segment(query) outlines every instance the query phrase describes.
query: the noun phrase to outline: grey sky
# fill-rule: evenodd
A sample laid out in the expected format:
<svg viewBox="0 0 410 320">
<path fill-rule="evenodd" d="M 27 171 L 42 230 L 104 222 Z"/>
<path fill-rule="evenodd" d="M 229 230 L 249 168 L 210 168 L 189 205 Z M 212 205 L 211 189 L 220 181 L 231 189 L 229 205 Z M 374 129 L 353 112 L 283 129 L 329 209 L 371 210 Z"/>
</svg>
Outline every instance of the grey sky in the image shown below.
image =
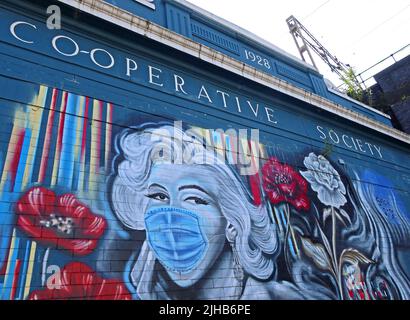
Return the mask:
<svg viewBox="0 0 410 320">
<path fill-rule="evenodd" d="M 362 71 L 410 43 L 410 0 L 287 0 L 283 1 L 261 0 L 187 0 L 192 3 L 254 33 L 290 53 L 299 57 L 298 53 L 285 21 L 288 16 L 293 15 L 304 24 L 319 41 L 333 54 L 340 60 L 353 66 L 358 73 Z M 338 77 L 334 75 L 326 65 L 320 63 L 319 57 L 313 56 L 319 66 L 320 72 L 336 84 L 340 84 Z M 376 69 L 372 70 L 372 74 L 390 65 L 394 60 L 390 59 Z M 406 51 L 400 52 L 399 59 L 410 53 L 410 46 Z"/>
</svg>

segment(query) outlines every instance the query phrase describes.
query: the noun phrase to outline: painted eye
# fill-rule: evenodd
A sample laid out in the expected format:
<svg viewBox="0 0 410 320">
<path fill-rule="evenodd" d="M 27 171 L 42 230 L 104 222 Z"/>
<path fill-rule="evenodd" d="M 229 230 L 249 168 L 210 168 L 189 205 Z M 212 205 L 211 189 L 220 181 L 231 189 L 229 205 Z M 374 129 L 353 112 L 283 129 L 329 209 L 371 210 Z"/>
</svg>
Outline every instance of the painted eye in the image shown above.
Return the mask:
<svg viewBox="0 0 410 320">
<path fill-rule="evenodd" d="M 148 198 L 160 201 L 165 201 L 169 199 L 167 195 L 163 193 L 156 193 L 152 194 L 146 195 Z"/>
<path fill-rule="evenodd" d="M 184 200 L 192 203 L 195 203 L 197 205 L 208 205 L 209 203 L 209 202 L 205 200 L 198 197 L 190 197 Z"/>
</svg>

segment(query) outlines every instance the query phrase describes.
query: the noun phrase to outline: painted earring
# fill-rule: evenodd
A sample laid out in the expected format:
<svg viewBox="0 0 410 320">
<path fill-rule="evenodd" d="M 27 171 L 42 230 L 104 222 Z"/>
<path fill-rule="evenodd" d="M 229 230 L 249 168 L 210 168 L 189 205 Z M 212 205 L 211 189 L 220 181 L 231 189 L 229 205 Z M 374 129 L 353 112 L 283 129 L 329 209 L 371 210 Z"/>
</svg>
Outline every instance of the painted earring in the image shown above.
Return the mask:
<svg viewBox="0 0 410 320">
<path fill-rule="evenodd" d="M 244 277 L 244 272 L 243 268 L 240 263 L 238 253 L 233 242 L 230 243 L 232 250 L 233 254 L 234 266 L 234 275 L 237 280 L 242 284 Z"/>
</svg>

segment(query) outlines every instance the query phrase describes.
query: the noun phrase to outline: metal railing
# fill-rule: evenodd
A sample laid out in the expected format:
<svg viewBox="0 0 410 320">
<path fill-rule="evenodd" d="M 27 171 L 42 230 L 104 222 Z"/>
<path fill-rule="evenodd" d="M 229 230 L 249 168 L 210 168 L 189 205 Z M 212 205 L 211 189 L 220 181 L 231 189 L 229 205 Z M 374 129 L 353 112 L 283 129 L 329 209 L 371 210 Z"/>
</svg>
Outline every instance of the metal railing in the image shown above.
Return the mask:
<svg viewBox="0 0 410 320">
<path fill-rule="evenodd" d="M 407 49 L 409 49 L 409 55 L 410 53 L 410 43 L 383 59 L 378 62 L 365 70 L 356 75 L 358 76 L 356 77 L 360 80 L 360 84 L 362 84 L 367 90 L 368 86 L 369 80 L 373 79 L 375 74 L 379 73 L 377 72 L 373 73 L 370 77 L 369 75 L 366 79 L 363 79 L 364 74 L 375 68 L 385 62 L 391 59 L 396 63 L 398 61 L 402 59 L 396 59 L 396 56 L 403 51 Z M 383 68 L 384 69 L 390 66 L 391 64 Z M 407 56 L 408 55 L 404 56 L 403 57 L 403 58 Z"/>
</svg>

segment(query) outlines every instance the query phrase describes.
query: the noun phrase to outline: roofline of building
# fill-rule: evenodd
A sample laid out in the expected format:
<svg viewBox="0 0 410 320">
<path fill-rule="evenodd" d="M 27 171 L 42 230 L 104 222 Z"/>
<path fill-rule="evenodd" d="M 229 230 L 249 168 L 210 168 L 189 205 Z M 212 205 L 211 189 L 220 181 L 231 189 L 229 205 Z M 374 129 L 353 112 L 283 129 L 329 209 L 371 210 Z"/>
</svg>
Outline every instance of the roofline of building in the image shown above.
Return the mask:
<svg viewBox="0 0 410 320">
<path fill-rule="evenodd" d="M 285 94 L 346 119 L 363 126 L 410 145 L 410 135 L 388 126 L 352 110 L 347 109 L 340 105 L 318 95 L 295 86 L 287 82 L 257 69 L 220 52 L 167 29 L 154 23 L 108 3 L 102 1 L 88 0 L 57 0 L 60 2 L 78 9 L 79 10 L 104 20 L 135 33 L 156 41 L 192 56 L 267 87 Z"/>
<path fill-rule="evenodd" d="M 382 112 L 363 103 L 352 98 L 346 94 L 334 89 L 328 87 L 328 90 L 332 93 L 337 95 L 343 98 L 361 106 L 367 109 L 372 112 L 374 112 L 391 120 L 391 118 L 389 115 Z"/>
<path fill-rule="evenodd" d="M 270 42 L 247 30 L 214 14 L 191 3 L 185 0 L 173 0 L 173 4 L 179 4 L 185 7 L 190 9 L 195 12 L 210 20 L 215 22 L 220 25 L 225 29 L 227 29 L 241 36 L 251 43 L 255 43 L 263 47 L 280 55 L 284 58 L 286 58 L 290 60 L 298 65 L 302 66 L 317 74 L 321 74 L 313 66 L 293 55 L 278 47 Z"/>
<path fill-rule="evenodd" d="M 173 3 L 180 4 L 192 10 L 208 19 L 213 21 L 237 34 L 239 34 L 244 37 L 247 41 L 256 43 L 262 46 L 283 56 L 288 59 L 292 60 L 293 62 L 303 66 L 318 74 L 321 74 L 313 66 L 291 54 L 273 44 L 268 41 L 245 29 L 220 17 L 215 15 L 210 12 L 195 5 L 186 0 L 173 0 Z M 353 99 L 347 95 L 334 89 L 328 88 L 331 92 L 337 95 L 361 106 L 369 110 L 390 119 L 392 118 L 390 116 L 378 110 L 364 104 L 358 101 Z"/>
</svg>

